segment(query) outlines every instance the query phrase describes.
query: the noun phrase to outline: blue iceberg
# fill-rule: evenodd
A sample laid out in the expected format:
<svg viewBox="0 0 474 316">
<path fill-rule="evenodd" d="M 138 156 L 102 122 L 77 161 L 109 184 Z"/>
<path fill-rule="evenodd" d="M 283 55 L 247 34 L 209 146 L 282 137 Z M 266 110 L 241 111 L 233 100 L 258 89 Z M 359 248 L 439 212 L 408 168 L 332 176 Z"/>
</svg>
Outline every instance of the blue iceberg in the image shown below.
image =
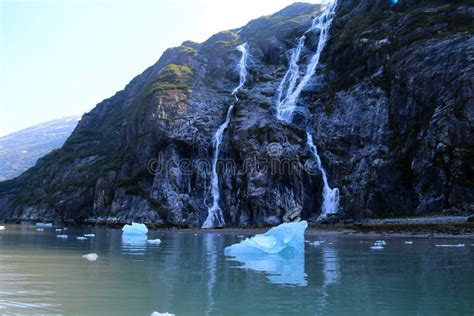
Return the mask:
<svg viewBox="0 0 474 316">
<path fill-rule="evenodd" d="M 304 233 L 308 225 L 306 221 L 295 223 L 285 223 L 271 229 L 264 234 L 259 234 L 253 237 L 245 239 L 239 243 L 225 248 L 225 254 L 232 257 L 230 260 L 238 262 L 242 264 L 239 268 L 252 270 L 266 273 L 268 281 L 274 284 L 303 286 L 307 285 L 306 275 L 304 267 Z"/>
<path fill-rule="evenodd" d="M 225 255 L 234 256 L 240 254 L 276 254 L 292 252 L 304 252 L 304 233 L 308 226 L 307 221 L 300 221 L 302 222 L 290 223 L 285 223 L 271 229 L 267 232 L 263 234 L 258 234 L 253 237 L 244 240 L 237 244 L 235 244 L 225 248 Z"/>
<path fill-rule="evenodd" d="M 133 223 L 130 225 L 124 225 L 122 229 L 123 233 L 123 235 L 136 236 L 142 236 L 147 235 L 148 231 L 147 227 L 143 224 Z"/>
</svg>

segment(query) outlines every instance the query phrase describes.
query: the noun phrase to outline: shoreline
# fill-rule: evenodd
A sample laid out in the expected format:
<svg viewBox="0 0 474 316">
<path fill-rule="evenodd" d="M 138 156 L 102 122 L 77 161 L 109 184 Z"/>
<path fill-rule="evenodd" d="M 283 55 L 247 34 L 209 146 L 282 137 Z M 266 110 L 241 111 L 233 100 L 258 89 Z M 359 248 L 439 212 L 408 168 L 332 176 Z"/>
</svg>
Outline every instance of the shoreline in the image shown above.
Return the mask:
<svg viewBox="0 0 474 316">
<path fill-rule="evenodd" d="M 424 226 L 425 230 L 418 230 L 423 227 L 417 225 L 409 225 L 396 227 L 390 226 L 383 227 L 363 226 L 355 228 L 348 225 L 327 225 L 309 226 L 304 236 L 313 238 L 317 237 L 330 238 L 340 237 L 349 238 L 381 238 L 379 237 L 396 238 L 425 239 L 461 239 L 474 240 L 474 224 L 471 223 L 466 229 L 466 225 L 437 225 L 432 227 L 428 227 Z M 250 236 L 268 231 L 268 228 L 235 228 L 213 229 L 204 230 L 202 229 L 171 229 L 182 232 L 187 232 L 201 234 L 209 233 L 224 234 L 241 234 Z M 170 231 L 170 229 L 158 229 L 156 231 Z"/>
<path fill-rule="evenodd" d="M 381 219 L 363 219 L 355 221 L 349 221 L 327 224 L 310 223 L 305 235 L 313 237 L 383 237 L 417 238 L 439 238 L 474 239 L 474 222 L 472 216 L 433 216 L 429 217 L 413 217 Z M 157 231 L 174 231 L 198 233 L 244 234 L 247 235 L 253 235 L 265 232 L 272 227 L 262 227 L 254 228 L 237 227 L 206 229 L 195 227 L 174 227 L 167 225 L 152 223 L 145 223 L 150 230 Z M 89 226 L 115 228 L 119 228 L 128 223 L 108 222 L 92 222 L 77 223 L 68 222 L 62 223 L 52 222 L 54 226 L 74 226 L 78 227 L 85 226 Z M 9 224 L 29 224 L 34 225 L 37 221 L 16 221 Z M 10 223 L 6 220 L 5 224 Z"/>
</svg>

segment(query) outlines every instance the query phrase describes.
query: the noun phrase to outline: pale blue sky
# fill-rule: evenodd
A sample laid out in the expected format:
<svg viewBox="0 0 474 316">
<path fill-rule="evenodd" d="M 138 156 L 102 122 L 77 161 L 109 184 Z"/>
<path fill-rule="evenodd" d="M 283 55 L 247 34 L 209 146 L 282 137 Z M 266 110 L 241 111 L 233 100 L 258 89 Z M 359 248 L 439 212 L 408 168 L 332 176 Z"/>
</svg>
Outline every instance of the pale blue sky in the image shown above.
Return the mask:
<svg viewBox="0 0 474 316">
<path fill-rule="evenodd" d="M 102 0 L 0 0 L 0 59 L 0 136 L 45 121 L 75 114 L 81 114 L 93 108 L 97 103 L 122 89 L 132 78 L 157 61 L 161 54 L 166 48 L 178 45 L 186 40 L 202 41 L 218 31 L 238 27 L 257 17 L 272 13 L 296 1 L 294 0 Z M 309 0 L 311 4 L 319 0 Z"/>
</svg>

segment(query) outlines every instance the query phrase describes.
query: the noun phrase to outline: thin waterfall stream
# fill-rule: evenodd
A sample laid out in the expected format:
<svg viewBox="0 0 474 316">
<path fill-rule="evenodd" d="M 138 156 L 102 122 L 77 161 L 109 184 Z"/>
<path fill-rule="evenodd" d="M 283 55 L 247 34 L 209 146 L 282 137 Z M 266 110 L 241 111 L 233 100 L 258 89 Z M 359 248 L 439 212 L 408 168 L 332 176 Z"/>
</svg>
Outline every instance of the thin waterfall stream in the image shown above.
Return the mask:
<svg viewBox="0 0 474 316">
<path fill-rule="evenodd" d="M 337 5 L 337 0 L 333 0 L 324 10 L 319 16 L 314 19 L 310 28 L 299 38 L 297 47 L 293 51 L 290 58 L 289 67 L 278 88 L 277 93 L 277 118 L 283 121 L 291 122 L 295 111 L 297 110 L 297 101 L 302 91 L 314 75 L 320 60 L 321 55 L 329 38 L 329 31 L 334 18 Z M 327 174 L 323 166 L 316 147 L 313 141 L 313 137 L 309 131 L 307 131 L 307 144 L 315 158 L 323 179 L 323 202 L 321 215 L 324 216 L 337 213 L 339 206 L 339 192 L 338 188 L 331 188 L 328 183 Z M 320 34 L 316 51 L 307 65 L 303 76 L 301 79 L 299 62 L 302 50 L 305 45 L 305 41 L 308 33 L 318 31 Z"/>
<path fill-rule="evenodd" d="M 223 136 L 223 135 L 231 120 L 235 102 L 229 106 L 225 121 L 218 129 L 214 135 L 213 139 L 214 151 L 214 155 L 212 163 L 211 186 L 211 193 L 213 200 L 212 206 L 208 211 L 208 215 L 202 227 L 205 228 L 221 227 L 225 225 L 225 221 L 219 203 L 220 199 L 219 182 L 218 172 L 217 168 L 219 155 L 219 151 Z M 248 44 L 245 43 L 238 46 L 237 48 L 242 54 L 238 65 L 240 77 L 239 85 L 232 91 L 232 94 L 238 102 L 237 92 L 244 86 L 247 76 L 247 71 L 246 67 L 248 56 Z"/>
</svg>

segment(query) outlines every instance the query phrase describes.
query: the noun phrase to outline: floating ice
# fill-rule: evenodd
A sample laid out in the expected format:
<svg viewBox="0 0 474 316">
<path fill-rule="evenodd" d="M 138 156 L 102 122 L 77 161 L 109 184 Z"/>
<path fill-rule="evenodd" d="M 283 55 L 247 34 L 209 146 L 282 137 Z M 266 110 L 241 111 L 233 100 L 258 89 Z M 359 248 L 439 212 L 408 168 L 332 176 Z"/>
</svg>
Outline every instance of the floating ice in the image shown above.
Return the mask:
<svg viewBox="0 0 474 316">
<path fill-rule="evenodd" d="M 95 237 L 95 234 L 84 234 L 84 237 Z"/>
<path fill-rule="evenodd" d="M 384 248 L 383 246 L 379 245 L 376 245 L 369 247 L 373 250 L 383 250 Z"/>
<path fill-rule="evenodd" d="M 75 238 L 78 240 L 87 240 L 87 238 L 85 237 L 80 236 Z"/>
<path fill-rule="evenodd" d="M 169 312 L 162 313 L 155 311 L 153 312 L 152 312 L 150 316 L 175 316 L 175 314 L 167 313 Z"/>
<path fill-rule="evenodd" d="M 294 251 L 299 252 L 304 252 L 304 233 L 308 225 L 306 221 L 300 221 L 302 222 L 290 223 L 285 223 L 271 229 L 264 234 L 258 234 L 251 238 L 247 238 L 239 243 L 225 248 L 225 254 L 233 256 L 237 254 L 276 254 L 284 252 L 290 252 Z"/>
<path fill-rule="evenodd" d="M 68 235 L 58 235 L 55 237 L 62 239 L 67 239 L 68 237 Z"/>
<path fill-rule="evenodd" d="M 63 228 L 64 231 L 67 231 L 67 228 Z"/>
<path fill-rule="evenodd" d="M 380 246 L 386 245 L 386 242 L 383 240 L 378 240 L 373 244 L 378 245 L 382 245 Z"/>
<path fill-rule="evenodd" d="M 0 230 L 5 230 L 5 226 L 0 226 Z"/>
<path fill-rule="evenodd" d="M 37 228 L 36 231 L 41 232 L 45 231 L 44 230 L 43 228 Z"/>
<path fill-rule="evenodd" d="M 437 244 L 434 246 L 439 247 L 451 247 L 460 248 L 465 247 L 465 244 Z"/>
<path fill-rule="evenodd" d="M 405 244 L 410 245 L 414 244 L 413 243 L 413 241 L 405 241 Z"/>
<path fill-rule="evenodd" d="M 152 240 L 148 240 L 146 241 L 150 244 L 160 244 L 161 242 L 161 240 L 159 239 L 156 239 Z"/>
<path fill-rule="evenodd" d="M 143 224 L 135 223 L 130 224 L 132 225 L 124 225 L 122 229 L 123 233 L 123 235 L 145 235 L 149 232 L 148 231 L 147 227 Z"/>
<path fill-rule="evenodd" d="M 39 227 L 51 227 L 54 225 L 51 223 L 36 223 L 36 226 Z"/>
<path fill-rule="evenodd" d="M 81 257 L 89 261 L 96 261 L 98 259 L 98 255 L 95 253 L 92 253 L 84 255 Z"/>
<path fill-rule="evenodd" d="M 63 230 L 61 229 L 55 229 L 56 232 L 61 232 Z"/>
<path fill-rule="evenodd" d="M 313 246 L 320 246 L 321 244 L 321 242 L 319 241 L 316 241 L 308 243 Z"/>
<path fill-rule="evenodd" d="M 245 238 L 245 236 L 241 235 L 236 236 L 239 238 Z"/>
</svg>

